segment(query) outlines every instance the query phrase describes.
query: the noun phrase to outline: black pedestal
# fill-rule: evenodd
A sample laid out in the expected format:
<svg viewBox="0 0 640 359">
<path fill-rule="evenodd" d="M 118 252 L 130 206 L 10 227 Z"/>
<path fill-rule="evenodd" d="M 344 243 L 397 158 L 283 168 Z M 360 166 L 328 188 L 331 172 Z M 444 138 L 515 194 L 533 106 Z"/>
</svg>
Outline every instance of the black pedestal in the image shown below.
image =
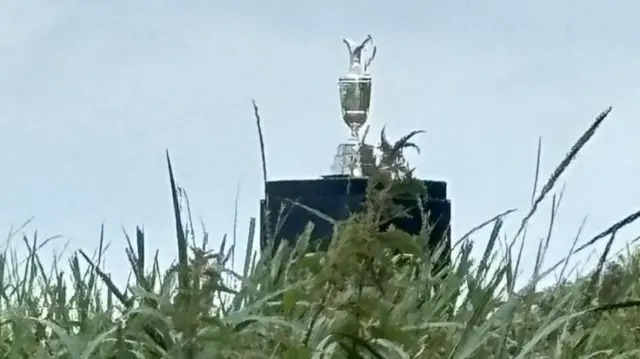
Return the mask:
<svg viewBox="0 0 640 359">
<path fill-rule="evenodd" d="M 316 210 L 336 220 L 346 219 L 351 213 L 361 210 L 367 185 L 367 178 L 352 178 L 344 176 L 334 176 L 320 179 L 305 180 L 271 181 L 266 184 L 267 201 L 261 200 L 261 249 L 267 248 L 267 232 L 274 236 L 276 249 L 281 240 L 295 241 L 310 221 L 315 225 L 311 237 L 311 241 L 322 241 L 321 247 L 327 246 L 332 234 L 332 225 L 306 209 L 291 203 L 296 202 Z M 444 240 L 447 253 L 450 246 L 450 229 L 451 205 L 447 197 L 446 183 L 437 181 L 424 181 L 428 193 L 422 201 L 422 206 L 429 215 L 428 225 L 433 227 L 428 246 L 433 249 Z M 400 198 L 395 201 L 409 211 L 409 218 L 399 218 L 391 222 L 394 226 L 416 236 L 422 227 L 422 216 L 416 199 Z M 268 202 L 268 221 L 265 216 L 266 204 Z M 281 213 L 280 222 L 276 228 L 279 213 Z M 443 260 L 449 262 L 449 253 Z"/>
</svg>

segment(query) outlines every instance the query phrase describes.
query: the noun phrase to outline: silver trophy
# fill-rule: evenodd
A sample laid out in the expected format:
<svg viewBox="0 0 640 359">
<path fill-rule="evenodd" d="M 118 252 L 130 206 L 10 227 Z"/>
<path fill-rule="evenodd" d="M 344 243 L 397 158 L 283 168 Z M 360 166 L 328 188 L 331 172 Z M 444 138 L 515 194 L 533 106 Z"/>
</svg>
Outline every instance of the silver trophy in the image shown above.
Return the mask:
<svg viewBox="0 0 640 359">
<path fill-rule="evenodd" d="M 360 131 L 368 119 L 370 106 L 372 79 L 368 70 L 376 54 L 376 47 L 372 46 L 371 55 L 363 63 L 363 55 L 368 45 L 372 43 L 372 38 L 369 34 L 364 41 L 359 44 L 347 39 L 342 39 L 348 48 L 350 60 L 348 73 L 338 79 L 342 115 L 344 123 L 349 127 L 351 136 L 347 142 L 339 145 L 332 170 L 335 174 L 355 176 L 367 176 L 369 167 L 373 165 L 373 147 L 362 143 L 360 136 Z"/>
</svg>

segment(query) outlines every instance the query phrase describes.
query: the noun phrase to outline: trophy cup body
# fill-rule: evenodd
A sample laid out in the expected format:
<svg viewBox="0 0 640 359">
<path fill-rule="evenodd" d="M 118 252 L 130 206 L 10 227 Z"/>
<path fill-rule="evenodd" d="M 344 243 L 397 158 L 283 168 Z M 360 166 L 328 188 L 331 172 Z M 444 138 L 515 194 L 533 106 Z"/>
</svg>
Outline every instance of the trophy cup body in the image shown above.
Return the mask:
<svg viewBox="0 0 640 359">
<path fill-rule="evenodd" d="M 346 142 L 339 145 L 332 166 L 333 174 L 317 179 L 300 180 L 268 181 L 266 185 L 266 198 L 261 201 L 261 250 L 267 249 L 271 239 L 275 249 L 284 240 L 294 243 L 309 223 L 313 224 L 310 241 L 318 243 L 321 250 L 328 247 L 333 231 L 332 224 L 306 209 L 311 208 L 336 220 L 343 220 L 355 212 L 361 211 L 365 202 L 369 174 L 375 163 L 374 147 L 361 142 L 359 132 L 368 120 L 371 101 L 372 77 L 367 71 L 375 55 L 375 46 L 372 56 L 366 61 L 361 61 L 364 48 L 372 41 L 370 36 L 359 45 L 348 40 L 344 40 L 349 50 L 350 60 L 349 68 L 346 74 L 338 78 L 338 84 L 343 122 L 350 128 L 350 137 Z M 383 226 L 382 231 L 391 224 L 397 228 L 417 236 L 425 224 L 431 228 L 428 246 L 434 249 L 444 241 L 445 255 L 439 259 L 442 266 L 449 263 L 451 204 L 447 197 L 447 183 L 440 181 L 423 181 L 426 189 L 426 195 L 420 198 L 399 196 L 393 200 L 404 207 L 409 212 L 407 217 L 399 218 Z M 423 218 L 422 211 L 428 212 L 427 218 Z"/>
<path fill-rule="evenodd" d="M 371 101 L 372 79 L 369 74 L 348 73 L 348 74 L 339 78 L 339 89 L 343 120 L 352 131 L 352 135 L 356 135 L 359 130 L 368 121 L 369 112 Z"/>
</svg>

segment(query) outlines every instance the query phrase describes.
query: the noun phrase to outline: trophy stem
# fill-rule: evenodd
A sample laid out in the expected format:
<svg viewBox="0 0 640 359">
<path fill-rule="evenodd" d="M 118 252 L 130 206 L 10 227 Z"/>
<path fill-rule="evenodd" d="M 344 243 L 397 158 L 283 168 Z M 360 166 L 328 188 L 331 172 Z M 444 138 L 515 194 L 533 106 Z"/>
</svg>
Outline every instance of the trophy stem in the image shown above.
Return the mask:
<svg viewBox="0 0 640 359">
<path fill-rule="evenodd" d="M 360 126 L 356 124 L 351 126 L 350 125 L 351 134 L 351 138 L 354 139 L 359 140 L 360 138 L 359 134 Z"/>
</svg>

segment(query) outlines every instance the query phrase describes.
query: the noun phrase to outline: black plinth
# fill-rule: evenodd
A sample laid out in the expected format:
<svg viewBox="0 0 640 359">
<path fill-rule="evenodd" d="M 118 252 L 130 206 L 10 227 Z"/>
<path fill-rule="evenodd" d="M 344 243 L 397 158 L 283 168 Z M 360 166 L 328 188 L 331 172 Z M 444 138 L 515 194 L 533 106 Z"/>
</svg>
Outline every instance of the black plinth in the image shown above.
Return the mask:
<svg viewBox="0 0 640 359">
<path fill-rule="evenodd" d="M 282 240 L 295 241 L 310 221 L 315 225 L 311 237 L 311 241 L 321 241 L 321 247 L 326 247 L 332 234 L 332 225 L 306 209 L 294 204 L 296 202 L 316 210 L 336 220 L 346 219 L 350 214 L 362 209 L 368 179 L 342 176 L 333 176 L 320 179 L 304 180 L 271 181 L 266 184 L 267 201 L 261 200 L 261 247 L 263 251 L 267 246 L 267 232 L 275 238 L 276 248 Z M 428 192 L 422 201 L 423 207 L 429 215 L 428 224 L 432 229 L 428 246 L 433 249 L 444 240 L 445 250 L 450 248 L 449 228 L 451 213 L 451 205 L 447 197 L 446 182 L 434 181 L 423 181 Z M 391 222 L 395 227 L 414 235 L 418 234 L 422 226 L 422 216 L 416 198 L 400 198 L 395 201 L 409 211 L 409 218 L 399 218 Z M 269 217 L 265 217 L 266 203 L 268 204 Z M 449 262 L 448 255 L 443 260 Z M 276 228 L 279 216 L 281 221 Z"/>
</svg>

